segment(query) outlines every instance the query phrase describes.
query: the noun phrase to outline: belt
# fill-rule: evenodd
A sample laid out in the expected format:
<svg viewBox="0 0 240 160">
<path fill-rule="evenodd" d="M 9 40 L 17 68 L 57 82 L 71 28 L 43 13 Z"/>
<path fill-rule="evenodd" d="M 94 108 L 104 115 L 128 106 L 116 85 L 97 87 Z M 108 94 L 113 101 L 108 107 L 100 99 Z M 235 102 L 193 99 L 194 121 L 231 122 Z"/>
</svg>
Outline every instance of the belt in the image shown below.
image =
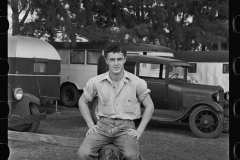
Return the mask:
<svg viewBox="0 0 240 160">
<path fill-rule="evenodd" d="M 134 120 L 126 119 L 116 118 L 112 118 L 104 116 L 99 116 L 99 119 L 103 119 L 116 120 L 128 121 L 132 121 Z"/>
</svg>

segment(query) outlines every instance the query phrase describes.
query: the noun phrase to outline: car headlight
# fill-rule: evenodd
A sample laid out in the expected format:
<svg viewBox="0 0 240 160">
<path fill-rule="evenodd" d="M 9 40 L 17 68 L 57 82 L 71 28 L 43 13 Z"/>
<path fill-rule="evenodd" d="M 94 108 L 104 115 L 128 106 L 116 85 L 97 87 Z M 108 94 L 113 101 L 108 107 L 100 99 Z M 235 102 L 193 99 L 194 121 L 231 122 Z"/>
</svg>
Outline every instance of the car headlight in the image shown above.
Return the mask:
<svg viewBox="0 0 240 160">
<path fill-rule="evenodd" d="M 219 92 L 217 92 L 213 94 L 212 97 L 216 102 L 218 102 L 220 98 Z"/>
<path fill-rule="evenodd" d="M 23 90 L 20 88 L 15 88 L 13 94 L 14 92 L 14 98 L 18 100 L 20 100 L 23 96 Z"/>
<path fill-rule="evenodd" d="M 225 92 L 224 95 L 225 100 L 229 101 L 229 92 Z"/>
</svg>

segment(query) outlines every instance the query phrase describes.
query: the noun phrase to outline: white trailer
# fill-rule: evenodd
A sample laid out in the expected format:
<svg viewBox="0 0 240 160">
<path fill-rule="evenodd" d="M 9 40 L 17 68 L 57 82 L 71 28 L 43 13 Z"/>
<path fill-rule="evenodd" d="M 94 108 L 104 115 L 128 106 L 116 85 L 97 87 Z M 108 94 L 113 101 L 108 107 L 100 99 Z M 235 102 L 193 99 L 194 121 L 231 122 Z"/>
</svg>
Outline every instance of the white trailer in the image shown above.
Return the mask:
<svg viewBox="0 0 240 160">
<path fill-rule="evenodd" d="M 174 51 L 174 58 L 182 60 L 189 62 L 192 66 L 188 71 L 188 76 L 192 79 L 193 83 L 195 81 L 200 84 L 213 85 L 219 85 L 223 87 L 224 91 L 229 91 L 229 51 Z"/>
</svg>

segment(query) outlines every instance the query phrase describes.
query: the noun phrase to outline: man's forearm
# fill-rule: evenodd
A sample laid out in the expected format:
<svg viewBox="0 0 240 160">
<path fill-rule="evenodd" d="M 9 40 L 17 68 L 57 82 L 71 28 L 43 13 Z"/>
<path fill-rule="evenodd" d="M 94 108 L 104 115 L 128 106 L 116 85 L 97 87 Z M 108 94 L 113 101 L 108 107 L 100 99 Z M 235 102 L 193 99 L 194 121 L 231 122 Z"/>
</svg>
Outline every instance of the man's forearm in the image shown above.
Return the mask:
<svg viewBox="0 0 240 160">
<path fill-rule="evenodd" d="M 153 114 L 154 108 L 153 104 L 149 105 L 151 106 L 146 107 L 146 108 L 143 114 L 142 119 L 137 129 L 137 131 L 141 133 L 142 134 L 151 118 L 152 114 Z"/>
<path fill-rule="evenodd" d="M 81 113 L 89 128 L 94 125 L 94 123 L 91 117 L 90 112 L 90 111 L 86 102 L 85 103 L 82 99 L 81 100 L 82 96 L 79 101 L 79 109 Z"/>
</svg>

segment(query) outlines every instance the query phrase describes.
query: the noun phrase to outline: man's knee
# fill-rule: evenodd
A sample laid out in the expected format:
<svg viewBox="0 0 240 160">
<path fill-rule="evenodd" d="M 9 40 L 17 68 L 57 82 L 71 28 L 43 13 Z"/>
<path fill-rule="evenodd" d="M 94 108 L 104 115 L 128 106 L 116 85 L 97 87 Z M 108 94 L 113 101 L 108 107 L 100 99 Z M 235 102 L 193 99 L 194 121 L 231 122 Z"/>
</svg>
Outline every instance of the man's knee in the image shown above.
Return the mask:
<svg viewBox="0 0 240 160">
<path fill-rule="evenodd" d="M 125 152 L 124 155 L 125 159 L 128 160 L 139 160 L 139 153 L 133 152 Z"/>
<path fill-rule="evenodd" d="M 83 160 L 87 158 L 85 157 L 89 157 L 90 153 L 90 151 L 80 147 L 77 153 L 78 155 L 79 160 Z"/>
<path fill-rule="evenodd" d="M 77 153 L 78 155 L 79 160 L 82 160 L 89 159 L 89 157 L 95 158 L 93 157 L 98 157 L 98 153 L 94 153 L 91 149 L 90 151 L 90 148 L 86 148 L 81 146 L 78 151 Z"/>
</svg>

